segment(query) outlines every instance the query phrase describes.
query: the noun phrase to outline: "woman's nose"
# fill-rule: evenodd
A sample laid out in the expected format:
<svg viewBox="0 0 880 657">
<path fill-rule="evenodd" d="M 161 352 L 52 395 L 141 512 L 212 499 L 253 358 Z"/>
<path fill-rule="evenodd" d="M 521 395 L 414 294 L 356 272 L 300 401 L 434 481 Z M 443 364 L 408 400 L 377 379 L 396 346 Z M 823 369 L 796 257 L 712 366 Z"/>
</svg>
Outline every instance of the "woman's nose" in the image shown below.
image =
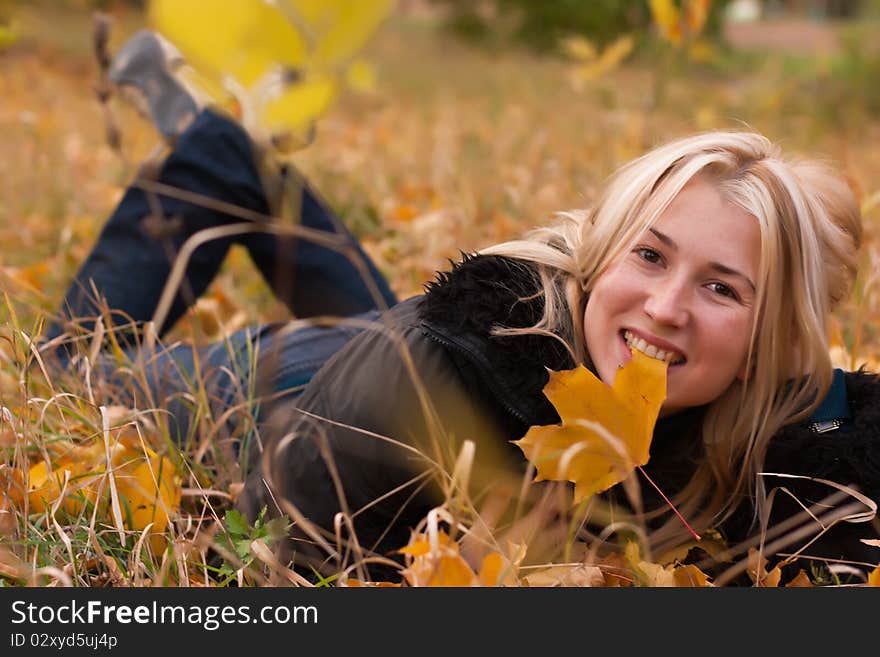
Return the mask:
<svg viewBox="0 0 880 657">
<path fill-rule="evenodd" d="M 646 314 L 659 324 L 680 327 L 687 323 L 690 311 L 688 304 L 686 287 L 683 282 L 670 277 L 656 282 L 649 288 L 644 307 Z"/>
</svg>

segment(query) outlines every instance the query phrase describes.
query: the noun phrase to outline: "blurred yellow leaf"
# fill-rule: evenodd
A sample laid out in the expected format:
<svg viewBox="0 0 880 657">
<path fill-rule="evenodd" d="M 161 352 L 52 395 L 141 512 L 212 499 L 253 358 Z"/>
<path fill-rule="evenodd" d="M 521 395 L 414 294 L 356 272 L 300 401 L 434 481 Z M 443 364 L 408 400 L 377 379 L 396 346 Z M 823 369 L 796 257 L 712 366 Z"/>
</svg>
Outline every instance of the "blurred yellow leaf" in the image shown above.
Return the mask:
<svg viewBox="0 0 880 657">
<path fill-rule="evenodd" d="M 430 536 L 423 534 L 415 534 L 408 545 L 397 552 L 408 556 L 408 565 L 403 574 L 410 587 L 459 587 L 494 586 L 504 584 L 499 579 L 504 573 L 507 564 L 502 556 L 496 553 L 490 553 L 483 558 L 478 576 L 460 554 L 460 547 L 444 531 L 438 531 L 436 545 L 432 546 Z"/>
<path fill-rule="evenodd" d="M 612 387 L 606 385 L 583 366 L 568 371 L 552 372 L 544 392 L 561 417 L 561 425 L 531 427 L 523 438 L 515 442 L 537 469 L 536 480 L 566 480 L 575 483 L 574 499 L 576 503 L 621 481 L 636 467 L 647 463 L 654 425 L 666 394 L 666 363 L 633 349 L 633 357 L 617 374 Z"/>
<path fill-rule="evenodd" d="M 214 0 L 151 0 L 148 15 L 155 28 L 176 45 L 198 75 L 188 79 L 201 91 L 216 97 L 218 88 L 235 97 L 241 109 L 242 121 L 257 139 L 266 130 L 272 138 L 277 133 L 293 132 L 291 138 L 275 140 L 280 151 L 308 144 L 310 125 L 326 112 L 337 96 L 341 85 L 347 83 L 358 89 L 370 87 L 370 74 L 362 63 L 354 62 L 354 56 L 390 11 L 394 0 L 278 0 L 274 2 L 251 0 L 227 0 L 220 11 Z"/>
<path fill-rule="evenodd" d="M 574 35 L 561 40 L 561 45 L 564 52 L 571 58 L 585 62 L 593 61 L 597 57 L 598 52 L 593 42 L 580 35 Z"/>
<path fill-rule="evenodd" d="M 701 34 L 707 22 L 711 6 L 711 0 L 683 0 L 681 7 L 673 0 L 649 0 L 649 6 L 653 20 L 661 37 L 676 47 L 681 46 L 686 38 L 691 41 Z"/>
<path fill-rule="evenodd" d="M 18 41 L 20 35 L 18 25 L 12 21 L 11 23 L 4 25 L 0 24 L 0 51 L 4 50 Z"/>
<path fill-rule="evenodd" d="M 280 65 L 298 68 L 305 64 L 309 48 L 306 37 L 283 16 L 279 9 L 266 2 L 250 0 L 227 0 L 220 11 L 214 0 L 151 0 L 148 16 L 159 31 L 179 48 L 190 64 L 203 75 L 222 81 L 227 76 L 232 76 L 243 86 L 250 87 L 273 66 Z"/>
<path fill-rule="evenodd" d="M 377 78 L 375 69 L 371 64 L 361 59 L 352 62 L 346 71 L 345 78 L 347 85 L 353 90 L 366 94 L 375 93 L 377 89 Z"/>
<path fill-rule="evenodd" d="M 655 24 L 662 37 L 674 45 L 679 45 L 682 40 L 682 34 L 680 20 L 680 13 L 679 9 L 673 0 L 649 0 L 648 4 Z"/>
<path fill-rule="evenodd" d="M 632 52 L 635 43 L 633 37 L 629 35 L 625 35 L 616 40 L 602 51 L 601 55 L 597 58 L 575 69 L 575 75 L 584 80 L 593 80 L 598 78 L 619 66 L 624 59 Z"/>
<path fill-rule="evenodd" d="M 53 273 L 53 269 L 56 265 L 48 260 L 42 260 L 22 268 L 3 267 L 2 272 L 21 285 L 40 292 L 44 290 L 46 278 Z"/>
<path fill-rule="evenodd" d="M 683 7 L 684 11 L 684 19 L 689 31 L 691 35 L 699 34 L 703 29 L 707 21 L 711 4 L 711 0 L 685 0 Z"/>
<path fill-rule="evenodd" d="M 327 111 L 337 96 L 338 86 L 332 78 L 324 76 L 314 78 L 289 87 L 277 97 L 265 103 L 260 116 L 264 124 L 270 131 L 275 132 L 288 128 L 298 133 L 306 130 L 313 120 Z"/>
<path fill-rule="evenodd" d="M 137 431 L 129 425 L 117 431 L 108 448 L 102 438 L 92 439 L 88 444 L 80 445 L 68 441 L 48 460 L 40 460 L 29 469 L 27 480 L 27 497 L 31 512 L 44 513 L 56 504 L 67 513 L 74 515 L 81 512 L 85 503 L 98 505 L 99 517 L 108 514 L 111 492 L 106 480 L 108 472 L 112 471 L 123 514 L 123 523 L 126 529 L 141 531 L 152 523 L 151 533 L 160 533 L 167 529 L 169 518 L 178 510 L 181 499 L 181 481 L 169 459 L 159 455 L 141 442 Z"/>
<path fill-rule="evenodd" d="M 710 63 L 717 59 L 718 52 L 715 46 L 709 41 L 705 39 L 697 39 L 692 42 L 688 48 L 688 55 L 694 62 L 701 63 Z"/>
</svg>

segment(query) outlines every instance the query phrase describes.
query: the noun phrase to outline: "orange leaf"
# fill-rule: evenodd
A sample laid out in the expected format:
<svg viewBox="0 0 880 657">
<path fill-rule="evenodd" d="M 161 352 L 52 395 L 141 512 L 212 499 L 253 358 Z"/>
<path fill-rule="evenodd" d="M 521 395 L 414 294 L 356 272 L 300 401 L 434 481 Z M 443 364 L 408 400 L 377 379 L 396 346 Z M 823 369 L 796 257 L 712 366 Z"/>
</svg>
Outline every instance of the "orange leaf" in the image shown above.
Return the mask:
<svg viewBox="0 0 880 657">
<path fill-rule="evenodd" d="M 655 24 L 663 38 L 676 46 L 680 45 L 682 40 L 681 19 L 680 11 L 673 0 L 648 0 L 649 7 Z"/>
<path fill-rule="evenodd" d="M 699 34 L 703 29 L 708 18 L 711 2 L 711 0 L 686 0 L 684 7 L 685 22 L 691 35 Z"/>
<path fill-rule="evenodd" d="M 83 446 L 64 440 L 64 448 L 51 455 L 49 461 L 40 460 L 29 469 L 27 480 L 28 503 L 32 513 L 45 513 L 64 495 L 59 507 L 71 515 L 81 513 L 85 502 L 97 504 L 101 513 L 106 512 L 110 490 L 105 481 L 108 471 L 113 472 L 120 501 L 127 511 L 124 520 L 127 529 L 142 531 L 152 522 L 151 533 L 156 534 L 166 530 L 171 516 L 177 512 L 181 499 L 181 479 L 170 460 L 141 443 L 137 430 L 128 424 L 116 430 L 108 451 L 102 439 L 93 439 Z M 107 411 L 111 414 L 120 414 L 120 409 L 112 407 Z"/>
<path fill-rule="evenodd" d="M 867 581 L 868 586 L 875 587 L 880 587 L 880 565 L 870 572 Z"/>
<path fill-rule="evenodd" d="M 673 568 L 673 573 L 675 586 L 680 587 L 711 587 L 712 585 L 709 581 L 707 575 L 694 565 L 688 564 L 686 565 L 678 565 Z"/>
<path fill-rule="evenodd" d="M 487 587 L 504 586 L 505 584 L 513 582 L 513 569 L 510 564 L 503 556 L 495 552 L 488 554 L 483 558 L 479 574 L 479 581 L 482 586 Z"/>
<path fill-rule="evenodd" d="M 607 386 L 583 366 L 568 371 L 552 372 L 544 392 L 556 409 L 562 421 L 559 425 L 531 427 L 523 438 L 515 442 L 537 469 L 536 480 L 566 480 L 575 483 L 574 503 L 609 488 L 627 477 L 633 469 L 648 462 L 653 429 L 666 393 L 666 363 L 633 349 L 633 358 L 618 372 L 612 387 Z"/>
<path fill-rule="evenodd" d="M 758 551 L 754 548 L 750 548 L 748 552 L 748 567 L 747 571 L 749 576 L 757 587 L 778 587 L 781 580 L 781 571 L 778 565 L 768 572 L 766 568 L 768 561 L 765 557 L 758 558 Z"/>
<path fill-rule="evenodd" d="M 802 568 L 798 573 L 785 587 L 814 587 L 813 583 L 805 572 Z"/>
<path fill-rule="evenodd" d="M 458 544 L 452 541 L 446 533 L 439 531 L 436 546 L 432 546 L 427 535 L 415 535 L 408 546 L 397 551 L 410 557 L 411 561 L 403 573 L 409 585 L 413 587 L 468 587 L 481 585 L 478 577 L 460 554 Z"/>
</svg>

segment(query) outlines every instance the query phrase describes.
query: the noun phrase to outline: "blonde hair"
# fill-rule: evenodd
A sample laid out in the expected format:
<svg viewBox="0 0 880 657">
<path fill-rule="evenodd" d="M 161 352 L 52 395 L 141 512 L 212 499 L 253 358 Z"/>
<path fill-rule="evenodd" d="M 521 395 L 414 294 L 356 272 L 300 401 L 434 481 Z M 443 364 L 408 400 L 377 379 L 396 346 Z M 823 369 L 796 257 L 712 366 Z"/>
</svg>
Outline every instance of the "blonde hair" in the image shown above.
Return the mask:
<svg viewBox="0 0 880 657">
<path fill-rule="evenodd" d="M 705 528 L 724 520 L 743 499 L 754 497 L 757 517 L 767 504 L 760 474 L 770 439 L 785 425 L 806 419 L 828 390 L 832 376 L 828 337 L 831 311 L 848 294 L 855 278 L 862 230 L 859 204 L 846 183 L 829 165 L 818 160 L 783 159 L 777 147 L 760 134 L 748 132 L 711 132 L 671 141 L 626 164 L 611 177 L 592 210 L 562 213 L 559 225 L 534 231 L 525 238 L 491 247 L 481 253 L 511 256 L 537 264 L 546 301 L 544 317 L 532 330 L 577 336 L 571 350 L 580 363 L 586 361 L 582 322 L 585 300 L 598 278 L 619 255 L 629 250 L 643 230 L 652 225 L 686 184 L 697 175 L 715 184 L 723 197 L 757 219 L 760 228 L 761 248 L 754 319 L 747 361 L 748 379 L 735 382 L 706 409 L 701 434 L 705 455 L 688 484 L 672 500 L 694 526 Z M 671 519 L 654 535 L 657 544 L 668 546 L 686 537 L 682 524 Z"/>
</svg>

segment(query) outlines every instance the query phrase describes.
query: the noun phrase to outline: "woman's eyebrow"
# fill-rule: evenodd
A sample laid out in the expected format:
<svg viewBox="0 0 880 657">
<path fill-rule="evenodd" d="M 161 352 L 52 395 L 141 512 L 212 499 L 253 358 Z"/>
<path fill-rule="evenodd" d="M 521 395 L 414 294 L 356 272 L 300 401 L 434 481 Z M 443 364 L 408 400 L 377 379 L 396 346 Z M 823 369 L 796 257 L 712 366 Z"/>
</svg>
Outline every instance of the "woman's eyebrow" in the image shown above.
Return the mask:
<svg viewBox="0 0 880 657">
<path fill-rule="evenodd" d="M 710 262 L 708 266 L 713 270 L 726 275 L 735 276 L 743 279 L 753 292 L 757 291 L 753 281 L 745 274 L 737 270 L 717 262 Z M 673 251 L 678 251 L 678 246 L 672 238 L 660 231 L 654 227 L 647 229 L 661 242 Z"/>
</svg>

